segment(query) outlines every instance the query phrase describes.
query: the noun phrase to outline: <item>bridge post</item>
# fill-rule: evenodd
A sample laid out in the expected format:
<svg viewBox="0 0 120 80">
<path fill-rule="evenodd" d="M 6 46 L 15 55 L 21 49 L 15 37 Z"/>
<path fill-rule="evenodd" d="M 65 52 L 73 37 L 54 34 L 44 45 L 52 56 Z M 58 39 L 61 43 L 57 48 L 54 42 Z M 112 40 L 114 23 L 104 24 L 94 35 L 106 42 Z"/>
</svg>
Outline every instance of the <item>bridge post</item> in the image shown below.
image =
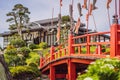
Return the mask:
<svg viewBox="0 0 120 80">
<path fill-rule="evenodd" d="M 72 34 L 69 34 L 68 39 L 68 53 L 69 55 L 74 54 L 74 47 L 71 45 L 74 44 L 74 40 L 73 39 L 72 40 L 73 36 Z"/>
<path fill-rule="evenodd" d="M 55 67 L 50 64 L 50 80 L 55 80 Z M 54 58 L 54 54 L 53 56 L 54 52 L 54 46 L 51 46 L 50 53 L 50 60 L 51 62 Z"/>
<path fill-rule="evenodd" d="M 40 69 L 43 65 L 43 58 L 41 56 L 40 61 Z"/>
<path fill-rule="evenodd" d="M 55 67 L 51 65 L 50 66 L 50 80 L 55 80 Z"/>
<path fill-rule="evenodd" d="M 72 60 L 70 58 L 68 61 L 68 78 L 67 76 L 68 80 L 76 80 L 76 65 L 70 61 Z"/>
<path fill-rule="evenodd" d="M 53 56 L 54 52 L 54 46 L 51 46 L 50 51 L 50 61 L 54 59 L 54 54 Z"/>
<path fill-rule="evenodd" d="M 115 23 L 111 26 L 111 35 L 110 48 L 110 55 L 111 57 L 120 56 L 120 25 Z"/>
<path fill-rule="evenodd" d="M 87 35 L 87 54 L 90 54 L 90 44 L 89 46 L 90 41 L 90 37 L 91 36 Z"/>
</svg>

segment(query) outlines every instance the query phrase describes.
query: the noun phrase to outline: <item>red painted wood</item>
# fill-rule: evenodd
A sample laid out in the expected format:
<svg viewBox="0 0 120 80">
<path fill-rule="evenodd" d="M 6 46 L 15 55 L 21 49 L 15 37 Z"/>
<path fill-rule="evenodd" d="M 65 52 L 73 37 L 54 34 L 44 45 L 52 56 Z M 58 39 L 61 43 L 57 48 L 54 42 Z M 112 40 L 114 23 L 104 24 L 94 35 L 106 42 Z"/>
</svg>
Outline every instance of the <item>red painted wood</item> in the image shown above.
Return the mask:
<svg viewBox="0 0 120 80">
<path fill-rule="evenodd" d="M 69 58 L 68 63 L 68 80 L 76 80 L 76 67 L 74 63 L 73 64 Z"/>
<path fill-rule="evenodd" d="M 50 56 L 51 56 L 50 60 L 53 60 L 55 58 L 54 53 L 54 46 L 51 46 L 50 52 Z"/>
<path fill-rule="evenodd" d="M 58 78 L 66 78 L 66 74 L 56 74 L 55 77 Z"/>
<path fill-rule="evenodd" d="M 68 49 L 62 49 L 59 51 L 55 53 L 54 52 L 54 47 L 52 46 L 50 50 L 50 55 L 45 57 L 45 59 L 41 58 L 40 61 L 40 68 L 44 68 L 42 67 L 47 63 L 50 63 L 49 65 L 45 66 L 45 68 L 41 70 L 43 71 L 46 72 L 44 71 L 50 70 L 50 80 L 55 80 L 56 76 L 58 78 L 67 77 L 68 80 L 76 80 L 76 67 L 75 63 L 91 64 L 90 63 L 94 60 L 89 59 L 90 58 L 88 57 L 97 58 L 104 58 L 107 56 L 104 54 L 102 54 L 102 45 L 105 45 L 110 44 L 110 56 L 113 57 L 119 57 L 120 59 L 119 55 L 120 57 L 120 25 L 116 24 L 113 24 L 111 27 L 111 32 L 100 32 L 98 33 L 88 34 L 81 36 L 73 37 L 73 35 L 71 34 L 69 35 L 68 40 Z M 104 42 L 99 42 L 101 41 L 96 42 L 92 42 L 90 39 L 90 37 L 95 36 L 97 36 L 105 34 L 109 34 L 109 33 L 111 34 L 111 38 L 110 36 L 111 41 L 109 42 L 105 42 L 107 40 L 103 40 Z M 55 76 L 55 66 L 58 66 L 63 64 L 67 64 L 68 66 L 68 73 L 66 77 L 66 74 L 56 74 Z M 86 43 L 76 44 L 75 45 L 74 40 L 80 38 L 78 39 L 82 38 L 86 37 L 87 37 L 87 41 Z M 96 54 L 91 54 L 90 51 L 91 44 L 92 45 L 96 45 L 97 47 L 95 53 Z M 87 54 L 81 54 L 81 46 L 86 46 L 87 50 Z M 88 59 L 84 59 L 70 58 L 71 57 L 79 57 L 77 56 L 82 57 L 87 57 Z M 80 54 L 73 54 L 75 53 L 75 49 L 73 48 L 78 47 L 78 53 Z M 63 59 L 61 58 L 66 57 L 68 58 Z M 59 58 L 61 60 L 55 60 Z M 51 63 L 49 62 L 54 61 L 56 61 Z M 64 52 L 65 54 L 63 55 L 62 53 Z M 57 56 L 60 55 L 60 57 Z"/>
<path fill-rule="evenodd" d="M 120 25 L 116 24 L 113 24 L 111 27 L 111 40 L 110 45 L 111 43 L 110 51 L 110 55 L 111 57 L 120 56 L 120 45 L 118 43 L 120 40 L 120 33 L 118 31 L 120 30 L 119 26 L 120 28 Z"/>
<path fill-rule="evenodd" d="M 91 36 L 87 35 L 87 54 L 90 54 L 90 44 L 89 46 L 90 41 L 90 37 Z"/>
<path fill-rule="evenodd" d="M 81 50 L 82 52 L 81 47 L 81 46 L 78 46 L 78 53 L 81 54 Z"/>
<path fill-rule="evenodd" d="M 64 47 L 64 53 L 66 56 L 66 49 Z"/>
<path fill-rule="evenodd" d="M 67 59 L 65 60 L 61 60 L 56 62 L 51 65 L 54 66 L 55 66 L 67 63 Z"/>
<path fill-rule="evenodd" d="M 102 54 L 102 46 L 100 45 L 98 45 L 98 53 L 99 55 Z"/>
<path fill-rule="evenodd" d="M 81 59 L 71 59 L 71 62 L 74 63 L 78 63 L 89 64 L 95 60 L 93 60 Z"/>
<path fill-rule="evenodd" d="M 42 68 L 43 64 L 42 65 L 43 61 L 43 58 L 41 56 L 40 61 L 40 68 Z"/>
<path fill-rule="evenodd" d="M 55 80 L 55 67 L 54 67 L 50 65 L 50 80 Z"/>
<path fill-rule="evenodd" d="M 68 39 L 68 53 L 69 55 L 74 54 L 74 47 L 71 45 L 74 44 L 74 40 L 73 39 L 72 40 L 73 36 L 72 34 L 69 34 Z"/>
</svg>

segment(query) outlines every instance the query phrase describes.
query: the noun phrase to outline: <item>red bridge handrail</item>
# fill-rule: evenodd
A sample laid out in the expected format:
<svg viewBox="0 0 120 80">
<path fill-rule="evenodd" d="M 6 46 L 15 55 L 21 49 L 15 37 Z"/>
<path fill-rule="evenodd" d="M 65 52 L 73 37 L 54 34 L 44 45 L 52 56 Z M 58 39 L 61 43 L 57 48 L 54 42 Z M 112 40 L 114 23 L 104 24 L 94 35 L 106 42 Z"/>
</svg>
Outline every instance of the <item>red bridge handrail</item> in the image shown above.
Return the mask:
<svg viewBox="0 0 120 80">
<path fill-rule="evenodd" d="M 69 36 L 68 40 L 69 39 L 67 42 L 68 42 L 68 46 L 63 47 L 65 48 L 60 48 L 60 49 L 56 51 L 56 48 L 59 48 L 57 47 L 52 46 L 50 50 L 50 54 L 49 52 L 48 55 L 47 55 L 43 58 L 41 59 L 40 63 L 40 67 L 42 67 L 47 64 L 54 60 L 67 56 L 71 56 L 69 55 L 74 54 L 76 55 L 75 53 L 79 54 L 78 55 L 81 54 L 85 56 L 89 54 L 92 55 L 91 53 L 90 52 L 91 45 L 97 45 L 97 47 L 94 54 L 93 53 L 93 55 L 97 54 L 95 55 L 103 55 L 101 51 L 102 49 L 102 45 L 110 44 L 110 40 L 106 41 L 101 41 L 103 42 L 99 41 L 92 42 L 91 39 L 92 36 L 98 36 L 103 35 L 110 34 L 109 30 L 108 32 L 102 32 L 87 34 L 79 36 L 74 36 L 74 37 L 70 35 Z M 76 43 L 75 40 L 79 39 L 83 39 L 81 38 L 86 38 L 86 42 L 80 43 Z M 82 54 L 82 46 L 85 46 L 86 48 L 86 53 L 84 54 Z M 79 49 L 77 50 L 79 51 L 75 51 L 75 48 Z"/>
</svg>

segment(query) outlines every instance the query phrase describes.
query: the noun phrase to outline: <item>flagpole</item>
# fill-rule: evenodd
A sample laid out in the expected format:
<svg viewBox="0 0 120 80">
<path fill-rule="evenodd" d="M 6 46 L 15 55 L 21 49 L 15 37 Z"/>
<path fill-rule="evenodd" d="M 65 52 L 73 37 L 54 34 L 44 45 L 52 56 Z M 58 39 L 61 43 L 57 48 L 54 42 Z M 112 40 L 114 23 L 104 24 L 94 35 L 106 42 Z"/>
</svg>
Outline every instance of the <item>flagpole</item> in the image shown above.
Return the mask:
<svg viewBox="0 0 120 80">
<path fill-rule="evenodd" d="M 54 8 L 52 8 L 52 16 L 51 25 L 53 28 L 53 18 L 54 12 Z"/>
<path fill-rule="evenodd" d="M 74 0 L 71 0 L 71 13 L 70 11 L 71 16 L 70 14 L 71 20 L 70 18 L 71 22 L 71 27 L 70 34 L 72 34 L 73 24 L 73 6 Z"/>
<path fill-rule="evenodd" d="M 115 0 L 115 15 L 117 15 L 117 0 Z"/>
<path fill-rule="evenodd" d="M 118 25 L 118 20 L 117 9 L 117 0 L 115 0 L 115 15 L 113 16 L 114 18 L 114 23 L 117 23 Z"/>
<path fill-rule="evenodd" d="M 60 28 L 61 24 L 60 26 L 61 22 L 61 12 L 62 0 L 60 0 L 59 7 L 60 5 L 59 10 L 58 18 L 58 22 L 57 35 L 57 41 L 56 41 L 59 45 L 60 35 Z"/>
<path fill-rule="evenodd" d="M 53 18 L 54 12 L 54 8 L 52 8 L 52 18 L 51 23 L 51 27 L 53 27 Z M 54 44 L 52 38 L 51 39 L 51 46 L 55 45 Z M 52 35 L 52 32 L 51 33 Z"/>
<path fill-rule="evenodd" d="M 90 0 L 88 2 L 88 15 L 87 26 L 87 31 L 86 29 L 87 32 L 86 32 L 88 35 L 88 30 L 89 20 L 89 11 L 90 7 L 89 9 L 90 5 Z"/>
</svg>

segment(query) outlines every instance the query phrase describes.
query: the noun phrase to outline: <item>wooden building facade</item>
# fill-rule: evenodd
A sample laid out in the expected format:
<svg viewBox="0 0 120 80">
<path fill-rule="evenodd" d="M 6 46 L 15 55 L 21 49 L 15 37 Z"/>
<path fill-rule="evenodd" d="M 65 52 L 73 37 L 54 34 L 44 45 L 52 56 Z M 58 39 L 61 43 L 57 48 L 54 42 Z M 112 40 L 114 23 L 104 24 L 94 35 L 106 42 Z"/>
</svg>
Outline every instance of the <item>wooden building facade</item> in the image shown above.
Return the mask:
<svg viewBox="0 0 120 80">
<path fill-rule="evenodd" d="M 37 21 L 31 22 L 26 25 L 26 28 L 23 28 L 22 31 L 22 39 L 28 43 L 31 43 L 38 44 L 42 42 L 45 42 L 49 45 L 47 46 L 56 45 L 56 36 L 57 32 L 58 18 L 54 18 L 52 19 L 46 19 Z M 3 37 L 3 46 L 4 48 L 8 46 L 7 45 L 11 42 L 10 41 L 13 37 L 13 35 L 17 34 L 17 30 L 13 30 L 11 31 L 5 32 L 0 34 L 1 37 Z M 78 34 L 74 34 L 73 32 L 74 36 L 82 35 L 86 34 L 87 29 L 85 28 L 85 24 L 81 24 L 79 29 Z M 107 35 L 101 35 L 98 37 L 93 37 L 90 39 L 97 40 L 105 40 L 106 37 L 109 41 L 110 37 Z M 93 31 L 89 29 L 88 32 L 88 34 L 95 33 L 94 31 L 92 32 Z M 70 23 L 69 23 L 66 25 L 70 27 Z M 61 25 L 61 29 L 65 29 L 62 27 L 65 27 Z M 83 39 L 85 43 L 86 40 L 87 39 Z M 80 41 L 76 41 L 76 42 L 80 42 L 81 40 Z"/>
<path fill-rule="evenodd" d="M 28 23 L 26 26 L 28 28 L 23 28 L 22 31 L 22 39 L 26 41 L 27 43 L 31 42 L 30 43 L 40 44 L 38 43 L 44 42 L 48 43 L 48 46 L 57 44 L 55 43 L 56 41 L 56 36 L 57 30 L 58 18 L 53 18 L 53 25 L 51 27 L 51 22 L 52 20 L 50 19 L 41 20 L 33 22 Z M 17 34 L 17 30 L 10 30 L 12 31 L 5 32 L 0 34 L 1 37 L 3 37 L 3 46 L 4 48 L 8 46 L 7 45 L 11 42 L 10 41 L 13 37 L 13 35 Z"/>
</svg>

